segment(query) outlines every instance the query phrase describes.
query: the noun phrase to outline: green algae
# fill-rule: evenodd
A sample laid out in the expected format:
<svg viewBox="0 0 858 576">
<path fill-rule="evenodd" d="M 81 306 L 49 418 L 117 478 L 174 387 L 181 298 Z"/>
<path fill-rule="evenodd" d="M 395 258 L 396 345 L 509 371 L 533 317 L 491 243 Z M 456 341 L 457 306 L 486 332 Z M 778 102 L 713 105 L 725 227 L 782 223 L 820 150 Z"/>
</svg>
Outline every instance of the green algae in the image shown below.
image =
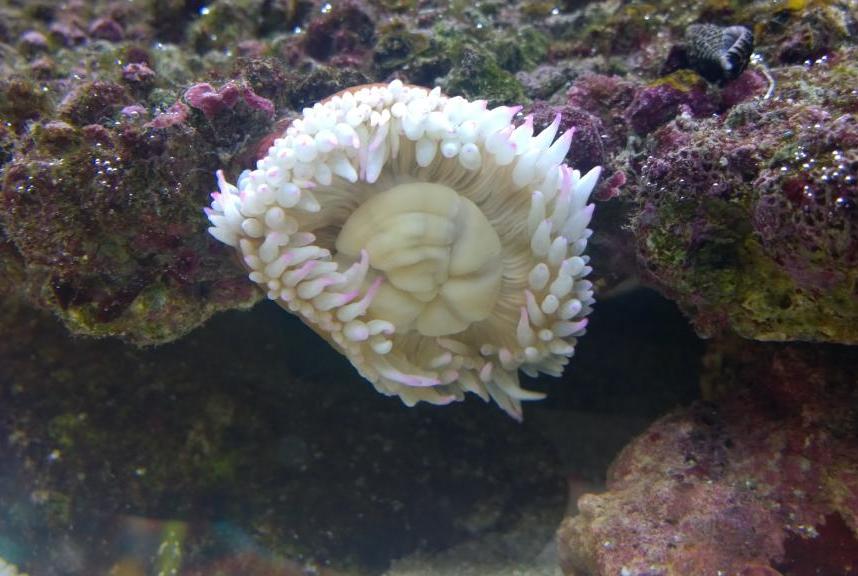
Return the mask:
<svg viewBox="0 0 858 576">
<path fill-rule="evenodd" d="M 511 73 L 503 69 L 491 55 L 471 44 L 460 44 L 451 49 L 451 58 L 454 63 L 452 68 L 444 80 L 444 88 L 450 95 L 460 95 L 470 99 L 484 99 L 488 101 L 489 106 L 522 102 L 525 98 L 522 86 Z"/>
<path fill-rule="evenodd" d="M 420 72 L 426 68 L 436 68 L 435 75 L 440 75 L 441 69 L 449 69 L 449 60 L 446 60 L 445 65 L 432 64 L 436 43 L 431 41 L 428 35 L 410 30 L 405 22 L 398 20 L 394 20 L 380 27 L 377 41 L 373 58 L 375 63 L 383 74 L 389 74 L 399 70 L 422 77 L 432 76 L 433 72 Z"/>
<path fill-rule="evenodd" d="M 698 215 L 699 207 L 682 207 L 673 202 L 660 206 L 659 215 L 663 221 L 646 236 L 647 259 L 658 266 L 650 272 L 681 296 L 680 306 L 689 313 L 703 336 L 718 334 L 724 323 L 742 337 L 766 341 L 798 340 L 848 342 L 858 340 L 858 312 L 855 308 L 854 295 L 858 282 L 858 271 L 849 274 L 825 293 L 809 291 L 799 286 L 771 257 L 761 246 L 743 216 L 745 209 L 738 204 L 712 202 L 705 207 L 708 222 L 719 227 L 707 230 L 708 241 L 695 243 L 693 251 L 689 249 L 691 243 L 685 224 Z"/>
<path fill-rule="evenodd" d="M 16 132 L 22 132 L 27 122 L 41 117 L 49 111 L 49 101 L 45 92 L 34 82 L 24 79 L 0 80 L 0 120 L 6 128 Z"/>
<path fill-rule="evenodd" d="M 501 34 L 489 44 L 490 51 L 494 54 L 498 64 L 503 69 L 513 73 L 523 70 L 530 70 L 545 61 L 551 41 L 548 36 L 529 26 L 524 26 L 513 34 Z"/>
<path fill-rule="evenodd" d="M 780 341 L 787 340 L 818 340 L 836 342 L 858 341 L 858 313 L 854 308 L 854 294 L 858 273 L 854 273 L 825 294 L 814 294 L 801 288 L 770 259 L 757 242 L 750 238 L 743 244 L 741 274 L 736 278 L 742 281 L 737 286 L 736 305 L 731 311 L 732 324 L 737 333 L 745 337 L 760 340 Z"/>
<path fill-rule="evenodd" d="M 665 86 L 669 86 L 682 93 L 688 93 L 695 89 L 705 85 L 705 82 L 701 76 L 694 71 L 689 69 L 681 69 L 666 75 L 658 78 L 649 84 L 650 87 Z"/>
<path fill-rule="evenodd" d="M 136 296 L 124 310 L 121 316 L 113 320 L 105 321 L 102 316 L 102 312 L 97 303 L 87 305 L 69 306 L 58 311 L 58 315 L 72 332 L 82 335 L 99 338 L 106 337 L 120 337 L 128 341 L 144 345 L 160 344 L 174 340 L 177 336 L 185 334 L 222 309 L 222 305 L 215 302 L 202 303 L 191 293 L 183 293 L 161 281 L 149 286 Z M 245 302 L 236 305 L 234 309 L 245 310 L 249 309 L 261 299 L 261 295 L 254 293 Z M 49 293 L 45 295 L 50 298 L 53 294 Z"/>
</svg>

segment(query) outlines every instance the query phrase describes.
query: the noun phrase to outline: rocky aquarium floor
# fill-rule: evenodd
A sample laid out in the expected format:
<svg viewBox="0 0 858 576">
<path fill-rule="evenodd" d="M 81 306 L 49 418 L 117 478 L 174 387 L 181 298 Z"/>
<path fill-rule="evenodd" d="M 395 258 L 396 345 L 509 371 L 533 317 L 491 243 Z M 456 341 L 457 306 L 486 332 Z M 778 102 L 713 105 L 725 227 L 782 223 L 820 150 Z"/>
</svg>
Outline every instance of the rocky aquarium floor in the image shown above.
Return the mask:
<svg viewBox="0 0 858 576">
<path fill-rule="evenodd" d="M 2 484 L 4 557 L 17 559 L 34 574 L 97 573 L 146 574 L 172 563 L 190 574 L 290 574 L 305 563 L 338 573 L 378 574 L 396 559 L 390 574 L 473 573 L 553 573 L 557 560 L 552 537 L 573 495 L 602 487 L 606 467 L 617 451 L 658 414 L 695 398 L 701 347 L 674 306 L 652 293 L 638 293 L 599 307 L 600 328 L 594 328 L 574 367 L 563 380 L 542 379 L 536 387 L 550 391 L 552 399 L 528 411 L 523 425 L 476 399 L 444 410 L 422 406 L 406 411 L 398 400 L 381 397 L 353 372 L 349 364 L 273 304 L 223 315 L 178 342 L 144 350 L 115 341 L 71 338 L 54 319 L 26 308 L 7 307 L 3 323 L 17 335 L 1 345 L 6 462 Z M 600 349 L 615 355 L 612 372 L 605 375 Z"/>
<path fill-rule="evenodd" d="M 0 1 L 0 575 L 280 575 L 846 576 L 858 574 L 858 37 L 856 0 L 521 1 L 347 0 L 72 0 Z M 475 397 L 446 407 L 404 405 L 379 394 L 327 343 L 257 290 L 232 252 L 209 235 L 204 214 L 220 168 L 235 182 L 305 108 L 346 87 L 396 80 L 498 105 L 523 105 L 515 120 L 543 129 L 561 112 L 560 132 L 573 128 L 567 163 L 583 172 L 602 165 L 589 248 L 597 303 L 564 376 L 525 382 L 548 399 L 527 404 L 521 424 Z"/>
</svg>

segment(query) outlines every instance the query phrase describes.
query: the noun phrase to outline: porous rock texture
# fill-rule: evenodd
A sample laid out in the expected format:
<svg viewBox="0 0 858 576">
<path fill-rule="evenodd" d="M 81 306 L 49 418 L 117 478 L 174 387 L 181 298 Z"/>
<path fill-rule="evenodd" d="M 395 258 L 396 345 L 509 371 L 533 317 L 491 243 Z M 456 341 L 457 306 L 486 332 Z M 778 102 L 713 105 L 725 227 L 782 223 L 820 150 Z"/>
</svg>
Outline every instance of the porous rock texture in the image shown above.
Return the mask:
<svg viewBox="0 0 858 576">
<path fill-rule="evenodd" d="M 698 403 L 662 417 L 625 448 L 609 469 L 605 493 L 583 495 L 577 502 L 577 514 L 564 520 L 557 534 L 560 558 L 566 576 L 624 575 L 673 576 L 713 573 L 756 575 L 852 574 L 858 564 L 858 428 L 858 385 L 854 377 L 856 350 L 842 347 L 777 346 L 755 345 L 734 341 L 712 346 L 705 360 L 707 367 L 706 388 L 718 401 Z"/>
</svg>

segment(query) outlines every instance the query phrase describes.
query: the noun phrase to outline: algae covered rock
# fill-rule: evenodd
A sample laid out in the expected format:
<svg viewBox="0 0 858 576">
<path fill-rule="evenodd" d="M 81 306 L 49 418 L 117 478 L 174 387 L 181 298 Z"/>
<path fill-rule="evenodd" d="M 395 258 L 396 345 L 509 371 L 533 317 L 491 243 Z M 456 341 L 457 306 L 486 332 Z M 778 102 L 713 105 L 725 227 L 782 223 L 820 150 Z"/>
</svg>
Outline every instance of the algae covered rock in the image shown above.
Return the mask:
<svg viewBox="0 0 858 576">
<path fill-rule="evenodd" d="M 27 268 L 24 291 L 38 304 L 54 311 L 76 332 L 98 336 L 119 335 L 143 345 L 170 340 L 198 325 L 218 309 L 253 304 L 258 296 L 241 282 L 242 271 L 206 242 L 203 222 L 196 218 L 208 184 L 205 175 L 197 170 L 207 162 L 197 154 L 209 145 L 204 133 L 185 123 L 162 128 L 155 124 L 146 124 L 121 111 L 129 98 L 118 85 L 84 84 L 59 109 L 60 118 L 31 126 L 18 147 L 20 151 L 4 170 L 2 185 L 3 224 L 8 241 L 13 245 Z M 115 117 L 109 125 L 93 122 Z"/>
<path fill-rule="evenodd" d="M 433 24 L 407 5 L 352 1 L 314 6 L 304 2 L 216 1 L 206 4 L 146 1 L 133 8 L 107 0 L 75 4 L 62 12 L 49 3 L 3 7 L 2 41 L 6 57 L 0 75 L 0 167 L 0 223 L 9 264 L 23 269 L 14 290 L 30 302 L 54 313 L 76 334 L 116 336 L 141 345 L 164 343 L 186 334 L 219 310 L 250 307 L 262 297 L 244 278 L 243 268 L 208 239 L 201 209 L 214 185 L 214 171 L 221 166 L 237 173 L 249 166 L 283 128 L 293 112 L 349 86 L 388 79 L 391 74 L 412 75 L 424 84 L 443 83 L 453 92 L 488 98 L 493 103 L 514 103 L 524 97 L 513 72 L 532 67 L 547 53 L 547 38 L 534 28 L 521 29 L 513 39 L 500 28 L 473 30 L 463 24 L 476 14 L 452 12 L 445 33 L 434 35 Z"/>
<path fill-rule="evenodd" d="M 653 133 L 647 157 L 641 168 L 642 184 L 637 194 L 638 212 L 632 223 L 645 276 L 677 300 L 704 336 L 729 328 L 746 337 L 761 340 L 811 340 L 851 343 L 858 342 L 858 267 L 858 220 L 855 159 L 858 142 L 858 123 L 852 113 L 858 101 L 850 88 L 858 71 L 851 63 L 850 51 L 845 51 L 837 65 L 823 63 L 808 69 L 787 69 L 782 73 L 777 98 L 752 100 L 739 104 L 717 119 L 697 120 L 680 117 Z"/>
<path fill-rule="evenodd" d="M 731 574 L 848 574 L 858 559 L 858 481 L 854 467 L 858 457 L 855 425 L 856 385 L 852 371 L 857 358 L 854 349 L 832 346 L 754 344 L 735 342 L 712 348 L 706 360 L 715 403 L 699 403 L 661 418 L 622 451 L 609 470 L 606 493 L 583 495 L 577 502 L 577 513 L 565 519 L 558 533 L 559 557 L 566 576 L 637 574 L 681 576 L 719 570 Z"/>
</svg>

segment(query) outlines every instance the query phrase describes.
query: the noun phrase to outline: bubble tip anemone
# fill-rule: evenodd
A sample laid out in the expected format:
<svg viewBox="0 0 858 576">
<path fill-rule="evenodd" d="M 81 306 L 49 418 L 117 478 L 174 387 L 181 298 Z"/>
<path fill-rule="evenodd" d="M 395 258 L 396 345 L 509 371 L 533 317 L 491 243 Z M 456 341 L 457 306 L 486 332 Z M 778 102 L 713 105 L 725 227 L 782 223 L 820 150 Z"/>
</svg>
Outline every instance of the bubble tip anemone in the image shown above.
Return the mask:
<svg viewBox="0 0 858 576">
<path fill-rule="evenodd" d="M 593 299 L 586 248 L 593 205 L 587 202 L 600 173 L 598 167 L 583 176 L 563 163 L 571 141 L 567 133 L 556 139 L 557 121 L 535 136 L 529 119 L 516 128 L 510 124 L 519 107 L 487 108 L 482 100 L 474 102 L 397 81 L 361 86 L 340 92 L 303 111 L 256 165 L 233 185 L 218 171 L 218 189 L 207 212 L 212 236 L 237 249 L 253 280 L 275 301 L 300 317 L 350 359 L 359 372 L 383 394 L 399 396 L 409 407 L 420 400 L 440 405 L 463 399 L 466 391 L 494 401 L 514 418 L 521 419 L 521 401 L 541 399 L 544 395 L 520 388 L 518 373 L 560 375 L 586 325 Z"/>
</svg>

